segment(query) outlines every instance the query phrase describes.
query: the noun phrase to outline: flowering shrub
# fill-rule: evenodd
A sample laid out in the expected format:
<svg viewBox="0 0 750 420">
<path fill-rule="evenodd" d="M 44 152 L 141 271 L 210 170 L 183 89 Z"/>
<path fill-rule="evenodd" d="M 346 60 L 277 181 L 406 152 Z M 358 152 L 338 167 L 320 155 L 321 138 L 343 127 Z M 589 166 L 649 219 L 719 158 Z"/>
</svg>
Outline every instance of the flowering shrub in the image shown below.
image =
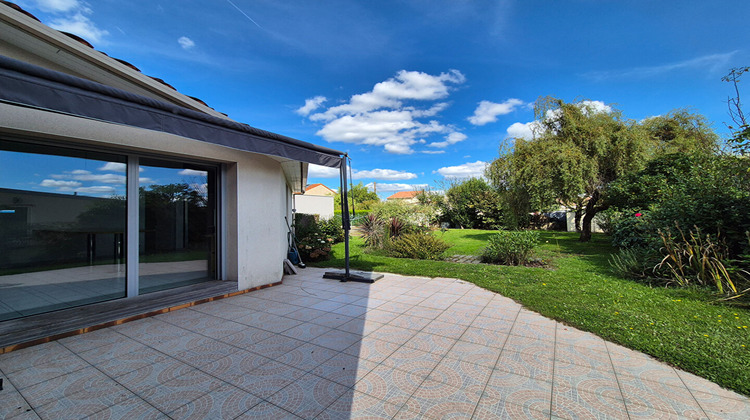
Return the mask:
<svg viewBox="0 0 750 420">
<path fill-rule="evenodd" d="M 316 216 L 307 214 L 299 213 L 295 215 L 295 223 L 294 228 L 297 241 L 297 245 L 301 258 L 303 262 L 324 260 L 329 258 L 332 246 L 336 241 L 339 236 L 343 236 L 338 234 L 338 230 L 333 227 L 334 222 L 322 221 L 318 221 Z"/>
</svg>

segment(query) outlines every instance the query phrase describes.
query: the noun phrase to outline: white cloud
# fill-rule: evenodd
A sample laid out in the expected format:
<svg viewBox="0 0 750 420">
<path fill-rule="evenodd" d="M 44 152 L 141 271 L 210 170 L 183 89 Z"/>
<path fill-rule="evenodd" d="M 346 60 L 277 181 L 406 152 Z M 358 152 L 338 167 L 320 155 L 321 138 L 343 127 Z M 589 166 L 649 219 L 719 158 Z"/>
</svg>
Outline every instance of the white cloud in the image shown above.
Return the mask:
<svg viewBox="0 0 750 420">
<path fill-rule="evenodd" d="M 109 194 L 113 194 L 117 191 L 114 187 L 106 186 L 92 186 L 90 187 L 86 187 L 76 188 L 74 191 L 78 193 L 87 194 L 95 194 L 100 195 Z"/>
<path fill-rule="evenodd" d="M 382 192 L 413 191 L 420 190 L 427 188 L 428 184 L 417 184 L 395 183 L 377 183 L 377 192 Z M 374 183 L 368 183 L 365 187 L 369 190 L 374 190 Z"/>
<path fill-rule="evenodd" d="M 460 178 L 483 177 L 487 163 L 483 161 L 477 161 L 472 163 L 468 163 L 461 165 L 445 167 L 439 169 L 435 172 L 446 178 Z"/>
<path fill-rule="evenodd" d="M 367 179 L 390 180 L 407 180 L 417 178 L 416 174 L 408 172 L 389 169 L 372 169 L 374 170 L 354 171 L 352 177 L 354 179 Z"/>
<path fill-rule="evenodd" d="M 296 113 L 303 116 L 307 116 L 313 111 L 319 108 L 327 99 L 326 97 L 322 96 L 316 96 L 305 100 L 305 105 L 295 110 Z"/>
<path fill-rule="evenodd" d="M 311 164 L 309 165 L 308 174 L 308 178 L 338 178 L 340 175 L 340 171 L 338 168 L 334 168 L 323 166 Z"/>
<path fill-rule="evenodd" d="M 82 183 L 77 181 L 66 181 L 62 180 L 44 179 L 40 184 L 41 187 L 52 188 L 73 188 L 78 187 L 82 185 Z"/>
<path fill-rule="evenodd" d="M 445 150 L 422 150 L 424 151 L 420 151 L 420 153 L 427 154 L 442 154 L 446 153 Z"/>
<path fill-rule="evenodd" d="M 34 0 L 33 2 L 35 6 L 42 10 L 46 12 L 51 12 L 56 13 L 67 12 L 84 7 L 81 1 L 75 0 Z"/>
<path fill-rule="evenodd" d="M 459 71 L 454 70 L 436 75 L 413 71 L 401 70 L 392 78 L 374 85 L 371 91 L 360 94 L 352 95 L 348 102 L 311 114 L 313 110 L 320 108 L 325 98 L 319 97 L 308 99 L 303 107 L 299 108 L 296 112 L 301 115 L 307 115 L 311 121 L 321 122 L 325 124 L 316 134 L 328 141 L 383 147 L 386 152 L 397 154 L 410 154 L 414 152 L 412 145 L 425 142 L 422 137 L 440 133 L 451 133 L 453 129 L 435 120 L 421 121 L 420 119 L 434 117 L 449 106 L 447 102 L 432 103 L 425 110 L 405 102 L 414 101 L 431 102 L 447 97 L 453 85 L 463 83 L 465 78 Z"/>
<path fill-rule="evenodd" d="M 473 116 L 467 118 L 471 124 L 480 126 L 488 123 L 497 121 L 497 117 L 500 115 L 505 115 L 514 111 L 516 107 L 524 105 L 524 102 L 519 99 L 511 98 L 502 103 L 498 103 L 487 101 L 481 101 L 475 110 Z"/>
<path fill-rule="evenodd" d="M 177 41 L 180 46 L 185 50 L 189 50 L 195 47 L 195 42 L 189 38 L 185 36 L 181 36 Z"/>
<path fill-rule="evenodd" d="M 101 171 L 121 172 L 125 173 L 127 167 L 125 163 L 115 162 L 108 162 L 103 166 L 97 169 Z"/>
<path fill-rule="evenodd" d="M 580 108 L 584 110 L 584 113 L 589 113 L 589 112 L 594 114 L 599 113 L 608 113 L 612 112 L 611 106 L 607 105 L 601 101 L 594 101 L 586 100 L 580 102 L 577 104 Z"/>
<path fill-rule="evenodd" d="M 507 131 L 508 137 L 513 138 L 522 138 L 528 140 L 532 140 L 535 136 L 535 130 L 540 130 L 541 126 L 538 122 L 534 121 L 527 123 L 523 123 L 517 122 L 508 127 Z"/>
<path fill-rule="evenodd" d="M 203 171 L 191 169 L 184 169 L 180 171 L 179 170 L 178 174 L 184 176 L 205 177 L 209 174 L 205 171 Z"/>
<path fill-rule="evenodd" d="M 440 148 L 444 148 L 448 146 L 463 141 L 468 137 L 464 134 L 459 132 L 452 132 L 446 136 L 444 141 L 440 142 L 434 142 L 429 144 L 428 147 Z"/>
<path fill-rule="evenodd" d="M 92 43 L 100 43 L 110 33 L 107 31 L 99 28 L 83 13 L 86 13 L 82 11 L 73 14 L 53 19 L 49 22 L 49 26 L 55 29 L 66 32 L 72 33 L 81 37 Z"/>
</svg>

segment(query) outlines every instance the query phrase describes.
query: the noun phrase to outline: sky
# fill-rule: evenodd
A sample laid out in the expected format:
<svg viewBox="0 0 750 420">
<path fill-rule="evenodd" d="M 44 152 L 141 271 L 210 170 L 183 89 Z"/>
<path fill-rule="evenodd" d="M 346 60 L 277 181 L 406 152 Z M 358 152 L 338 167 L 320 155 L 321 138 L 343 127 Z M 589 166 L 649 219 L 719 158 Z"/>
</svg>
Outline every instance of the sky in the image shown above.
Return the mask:
<svg viewBox="0 0 750 420">
<path fill-rule="evenodd" d="M 434 0 L 391 1 L 227 0 L 200 1 L 118 0 L 15 0 L 49 26 L 77 34 L 111 56 L 129 61 L 146 74 L 162 78 L 185 94 L 199 98 L 236 121 L 348 153 L 352 160 L 354 182 L 374 187 L 383 199 L 397 191 L 427 188 L 439 191 L 455 179 L 482 175 L 484 169 L 514 137 L 530 137 L 534 119 L 533 104 L 539 97 L 553 96 L 568 102 L 584 102 L 604 111 L 616 108 L 627 118 L 639 120 L 683 108 L 704 115 L 722 137 L 728 136 L 727 97 L 734 93 L 731 85 L 720 80 L 733 67 L 750 65 L 750 33 L 747 29 L 750 4 L 747 0 L 708 1 L 702 0 L 579 0 L 557 1 L 511 0 L 480 1 Z M 339 188 L 338 171 L 311 165 L 308 182 Z"/>
</svg>

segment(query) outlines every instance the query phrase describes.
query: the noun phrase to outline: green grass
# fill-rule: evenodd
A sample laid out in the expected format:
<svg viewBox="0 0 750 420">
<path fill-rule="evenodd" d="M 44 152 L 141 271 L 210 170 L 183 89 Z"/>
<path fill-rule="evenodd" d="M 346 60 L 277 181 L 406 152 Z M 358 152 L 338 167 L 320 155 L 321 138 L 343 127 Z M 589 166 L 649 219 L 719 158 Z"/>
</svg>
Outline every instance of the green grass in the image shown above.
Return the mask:
<svg viewBox="0 0 750 420">
<path fill-rule="evenodd" d="M 705 290 L 655 287 L 621 278 L 611 271 L 608 259 L 613 250 L 607 237 L 595 234 L 590 243 L 579 243 L 575 233 L 542 232 L 539 255 L 549 263 L 547 268 L 537 268 L 460 264 L 447 262 L 401 259 L 363 253 L 361 239 L 353 238 L 351 242 L 351 267 L 358 270 L 388 272 L 409 275 L 459 278 L 509 297 L 546 316 L 598 335 L 603 338 L 651 355 L 665 362 L 708 379 L 735 391 L 750 396 L 750 310 L 716 303 L 715 297 Z M 450 230 L 442 234 L 443 239 L 454 245 L 448 254 L 478 254 L 490 232 L 475 230 Z M 313 265 L 327 267 L 343 267 L 344 244 L 337 244 L 333 250 L 333 258 Z"/>
</svg>

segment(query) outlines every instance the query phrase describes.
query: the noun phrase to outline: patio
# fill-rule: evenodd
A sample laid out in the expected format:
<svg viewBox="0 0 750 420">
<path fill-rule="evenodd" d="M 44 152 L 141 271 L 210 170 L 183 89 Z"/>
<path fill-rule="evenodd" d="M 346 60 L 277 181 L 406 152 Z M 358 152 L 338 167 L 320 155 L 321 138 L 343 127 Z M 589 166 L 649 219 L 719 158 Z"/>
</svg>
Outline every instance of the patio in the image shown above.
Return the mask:
<svg viewBox="0 0 750 420">
<path fill-rule="evenodd" d="M 282 285 L 191 307 L 0 355 L 0 374 L 4 380 L 0 398 L 0 417 L 13 419 L 148 418 L 436 418 L 750 418 L 750 399 L 640 354 L 530 312 L 513 301 L 460 280 L 389 275 L 373 284 L 345 283 L 322 279 L 323 269 L 307 268 L 295 276 L 286 276 Z"/>
</svg>

